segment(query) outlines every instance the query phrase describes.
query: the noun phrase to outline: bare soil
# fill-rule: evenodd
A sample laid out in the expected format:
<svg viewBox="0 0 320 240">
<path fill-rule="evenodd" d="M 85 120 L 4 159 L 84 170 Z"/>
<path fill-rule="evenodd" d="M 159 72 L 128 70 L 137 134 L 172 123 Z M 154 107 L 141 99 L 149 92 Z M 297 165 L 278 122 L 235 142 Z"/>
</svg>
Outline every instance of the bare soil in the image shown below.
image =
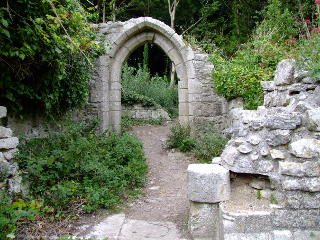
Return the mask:
<svg viewBox="0 0 320 240">
<path fill-rule="evenodd" d="M 172 222 L 176 224 L 184 237 L 188 237 L 187 225 L 189 208 L 189 203 L 187 197 L 187 169 L 189 164 L 195 162 L 195 159 L 182 153 L 164 149 L 163 146 L 169 133 L 172 123 L 168 123 L 162 126 L 140 126 L 134 127 L 133 131 L 144 145 L 144 150 L 149 169 L 148 180 L 142 197 L 130 204 L 132 206 L 126 210 L 127 218 L 147 221 Z"/>
</svg>

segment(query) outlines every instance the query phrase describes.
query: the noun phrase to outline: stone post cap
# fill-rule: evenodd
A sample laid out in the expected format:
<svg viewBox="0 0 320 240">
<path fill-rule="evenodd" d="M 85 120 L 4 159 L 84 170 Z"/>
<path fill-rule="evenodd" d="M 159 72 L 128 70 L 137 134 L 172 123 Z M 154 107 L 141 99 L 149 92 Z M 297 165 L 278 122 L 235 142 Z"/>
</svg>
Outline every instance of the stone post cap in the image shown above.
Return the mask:
<svg viewBox="0 0 320 240">
<path fill-rule="evenodd" d="M 7 116 L 7 111 L 6 107 L 0 106 L 0 118 L 3 118 Z"/>
<path fill-rule="evenodd" d="M 230 181 L 229 170 L 217 164 L 190 164 L 187 171 L 188 177 L 188 199 L 195 202 L 210 203 L 216 203 L 230 199 Z"/>
</svg>

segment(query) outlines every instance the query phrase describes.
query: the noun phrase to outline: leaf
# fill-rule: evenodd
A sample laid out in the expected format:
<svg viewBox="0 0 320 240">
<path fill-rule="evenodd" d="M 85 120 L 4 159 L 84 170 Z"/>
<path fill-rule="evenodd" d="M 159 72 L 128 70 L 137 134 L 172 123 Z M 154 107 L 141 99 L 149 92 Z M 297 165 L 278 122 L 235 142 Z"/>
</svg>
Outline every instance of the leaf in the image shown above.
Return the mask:
<svg viewBox="0 0 320 240">
<path fill-rule="evenodd" d="M 1 32 L 8 38 L 10 38 L 10 34 L 8 30 L 4 29 L 2 29 Z"/>
<path fill-rule="evenodd" d="M 15 236 L 13 232 L 9 234 L 6 236 L 6 237 L 10 239 L 15 239 L 16 236 Z"/>
<path fill-rule="evenodd" d="M 7 20 L 3 19 L 1 19 L 2 24 L 4 27 L 8 27 L 9 24 Z"/>
</svg>

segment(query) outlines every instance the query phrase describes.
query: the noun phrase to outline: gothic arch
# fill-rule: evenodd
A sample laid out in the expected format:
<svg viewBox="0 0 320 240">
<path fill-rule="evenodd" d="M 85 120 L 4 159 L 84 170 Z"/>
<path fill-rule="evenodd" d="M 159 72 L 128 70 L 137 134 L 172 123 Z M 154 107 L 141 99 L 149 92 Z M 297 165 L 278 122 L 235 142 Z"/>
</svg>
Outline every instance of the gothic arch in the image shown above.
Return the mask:
<svg viewBox="0 0 320 240">
<path fill-rule="evenodd" d="M 111 129 L 116 131 L 120 130 L 121 116 L 121 70 L 123 64 L 133 51 L 142 45 L 148 42 L 158 45 L 168 56 L 175 65 L 179 82 L 178 81 L 179 109 L 179 122 L 191 124 L 195 115 L 195 109 L 201 107 L 198 103 L 200 102 L 203 86 L 197 77 L 195 65 L 197 61 L 201 64 L 202 59 L 198 59 L 193 51 L 174 30 L 162 22 L 149 17 L 140 17 L 129 21 L 98 25 L 101 36 L 105 36 L 104 42 L 108 49 L 107 53 L 98 59 L 97 68 L 91 92 L 90 100 L 93 104 L 98 113 L 102 126 L 102 130 Z"/>
</svg>

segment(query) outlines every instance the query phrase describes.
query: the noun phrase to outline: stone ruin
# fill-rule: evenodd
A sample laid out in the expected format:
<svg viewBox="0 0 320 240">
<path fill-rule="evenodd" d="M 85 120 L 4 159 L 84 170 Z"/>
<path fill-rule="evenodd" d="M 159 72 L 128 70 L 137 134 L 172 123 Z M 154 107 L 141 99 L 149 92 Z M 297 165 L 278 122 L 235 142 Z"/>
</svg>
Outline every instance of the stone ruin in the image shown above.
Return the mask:
<svg viewBox="0 0 320 240">
<path fill-rule="evenodd" d="M 21 193 L 23 189 L 21 183 L 22 179 L 18 172 L 18 167 L 17 163 L 13 162 L 14 157 L 17 152 L 17 147 L 19 143 L 19 139 L 16 137 L 12 137 L 12 129 L 1 126 L 1 120 L 7 116 L 7 110 L 4 106 L 0 106 L 0 189 L 6 189 L 9 193 L 14 194 Z"/>
<path fill-rule="evenodd" d="M 189 228 L 195 239 L 256 239 L 291 240 L 320 239 L 320 99 L 320 79 L 309 77 L 307 72 L 296 69 L 294 60 L 283 60 L 277 65 L 274 81 L 261 82 L 264 92 L 264 105 L 255 110 L 244 110 L 240 106 L 229 111 L 231 126 L 224 131 L 231 137 L 220 158 L 213 158 L 213 171 L 194 166 L 189 168 L 189 198 L 193 206 L 197 203 L 198 212 L 191 206 Z M 271 191 L 273 198 L 269 212 L 249 212 L 245 214 L 232 214 L 224 211 L 221 202 L 230 199 L 230 177 L 226 182 L 225 180 L 229 175 L 229 170 L 234 173 L 253 174 L 269 178 Z M 202 190 L 207 183 L 214 187 L 209 191 Z M 218 190 L 220 191 L 221 197 L 209 195 Z M 212 219 L 212 215 L 220 216 L 220 221 Z M 193 190 L 195 183 L 199 189 L 196 194 Z M 203 198 L 204 194 L 210 200 Z M 212 212 L 213 204 L 216 208 Z"/>
</svg>

